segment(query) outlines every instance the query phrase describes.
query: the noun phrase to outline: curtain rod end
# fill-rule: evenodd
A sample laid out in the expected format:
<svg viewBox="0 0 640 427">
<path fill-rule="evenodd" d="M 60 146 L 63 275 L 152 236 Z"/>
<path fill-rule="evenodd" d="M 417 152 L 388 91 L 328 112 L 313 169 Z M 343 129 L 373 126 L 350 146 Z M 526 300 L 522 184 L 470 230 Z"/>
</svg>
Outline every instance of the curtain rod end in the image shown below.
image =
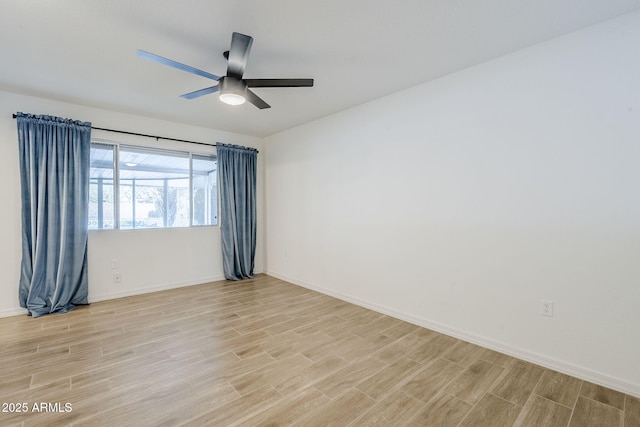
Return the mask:
<svg viewBox="0 0 640 427">
<path fill-rule="evenodd" d="M 16 114 L 12 114 L 12 118 L 15 119 L 17 118 L 17 115 Z"/>
</svg>

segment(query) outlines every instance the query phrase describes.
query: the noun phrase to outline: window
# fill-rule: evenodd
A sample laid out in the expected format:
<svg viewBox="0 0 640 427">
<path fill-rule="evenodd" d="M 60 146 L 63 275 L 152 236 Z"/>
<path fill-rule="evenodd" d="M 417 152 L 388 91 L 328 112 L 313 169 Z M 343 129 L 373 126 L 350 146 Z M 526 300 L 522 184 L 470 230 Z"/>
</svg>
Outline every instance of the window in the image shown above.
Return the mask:
<svg viewBox="0 0 640 427">
<path fill-rule="evenodd" d="M 91 150 L 90 206 L 89 229 L 128 229 L 182 227 L 217 224 L 217 160 L 215 156 L 122 145 L 115 145 L 93 142 Z"/>
<path fill-rule="evenodd" d="M 193 216 L 192 221 L 192 225 L 202 225 L 217 224 L 217 159 L 212 156 L 192 155 Z"/>
<path fill-rule="evenodd" d="M 110 145 L 92 143 L 90 153 L 90 180 L 89 203 L 89 229 L 113 229 L 115 226 L 115 217 L 114 213 L 115 201 L 114 173 L 114 146 Z"/>
</svg>

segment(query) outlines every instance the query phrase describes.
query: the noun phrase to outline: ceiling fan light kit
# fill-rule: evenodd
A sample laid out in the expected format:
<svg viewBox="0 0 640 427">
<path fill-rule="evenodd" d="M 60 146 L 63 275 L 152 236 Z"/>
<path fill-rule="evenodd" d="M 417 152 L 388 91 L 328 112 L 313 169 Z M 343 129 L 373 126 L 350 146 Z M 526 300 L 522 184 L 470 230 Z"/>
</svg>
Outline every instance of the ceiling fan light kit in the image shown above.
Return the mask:
<svg viewBox="0 0 640 427">
<path fill-rule="evenodd" d="M 240 105 L 246 102 L 245 96 L 246 94 L 247 85 L 244 81 L 228 77 L 221 77 L 218 85 L 220 94 L 219 99 L 223 102 L 229 105 Z"/>
<path fill-rule="evenodd" d="M 232 36 L 230 51 L 224 52 L 224 57 L 228 60 L 227 75 L 220 77 L 184 64 L 141 50 L 136 51 L 138 56 L 147 59 L 184 71 L 217 81 L 217 85 L 181 95 L 184 99 L 194 99 L 204 95 L 219 92 L 219 99 L 229 105 L 241 105 L 247 100 L 259 109 L 271 108 L 268 104 L 252 91 L 249 87 L 312 87 L 314 83 L 313 79 L 290 79 L 286 78 L 278 79 L 243 79 L 244 72 L 253 40 L 250 36 L 234 32 Z"/>
<path fill-rule="evenodd" d="M 219 98 L 220 100 L 228 105 L 232 105 L 233 106 L 237 105 L 241 105 L 245 103 L 246 99 L 241 95 L 230 93 L 222 93 L 224 94 L 220 94 Z"/>
</svg>

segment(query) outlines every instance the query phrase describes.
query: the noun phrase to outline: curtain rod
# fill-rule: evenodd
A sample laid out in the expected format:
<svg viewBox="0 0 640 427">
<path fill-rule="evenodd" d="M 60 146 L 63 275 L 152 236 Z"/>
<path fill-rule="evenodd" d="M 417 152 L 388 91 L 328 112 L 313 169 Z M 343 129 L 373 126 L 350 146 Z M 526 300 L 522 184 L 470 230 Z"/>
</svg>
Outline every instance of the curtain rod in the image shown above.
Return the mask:
<svg viewBox="0 0 640 427">
<path fill-rule="evenodd" d="M 201 142 L 179 139 L 159 136 L 125 131 L 91 126 L 92 129 L 124 134 L 153 138 L 157 140 L 161 139 L 165 140 L 181 142 L 209 146 L 216 146 L 216 144 L 205 143 Z M 14 120 L 18 117 L 15 113 L 12 116 Z"/>
</svg>

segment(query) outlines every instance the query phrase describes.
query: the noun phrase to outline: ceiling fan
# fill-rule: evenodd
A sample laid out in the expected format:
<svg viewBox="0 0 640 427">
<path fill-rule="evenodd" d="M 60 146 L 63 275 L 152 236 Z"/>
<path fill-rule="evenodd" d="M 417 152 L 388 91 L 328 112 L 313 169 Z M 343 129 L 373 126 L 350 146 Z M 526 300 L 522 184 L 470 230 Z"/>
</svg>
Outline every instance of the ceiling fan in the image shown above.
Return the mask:
<svg viewBox="0 0 640 427">
<path fill-rule="evenodd" d="M 181 95 L 184 99 L 192 99 L 219 91 L 219 99 L 230 105 L 241 105 L 247 100 L 260 109 L 271 108 L 268 104 L 248 88 L 281 87 L 312 87 L 315 80 L 306 78 L 246 79 L 242 79 L 253 41 L 252 37 L 233 31 L 230 49 L 223 53 L 228 62 L 227 75 L 221 77 L 175 61 L 141 50 L 136 51 L 138 56 L 144 58 L 188 72 L 217 81 L 216 85 Z"/>
</svg>

